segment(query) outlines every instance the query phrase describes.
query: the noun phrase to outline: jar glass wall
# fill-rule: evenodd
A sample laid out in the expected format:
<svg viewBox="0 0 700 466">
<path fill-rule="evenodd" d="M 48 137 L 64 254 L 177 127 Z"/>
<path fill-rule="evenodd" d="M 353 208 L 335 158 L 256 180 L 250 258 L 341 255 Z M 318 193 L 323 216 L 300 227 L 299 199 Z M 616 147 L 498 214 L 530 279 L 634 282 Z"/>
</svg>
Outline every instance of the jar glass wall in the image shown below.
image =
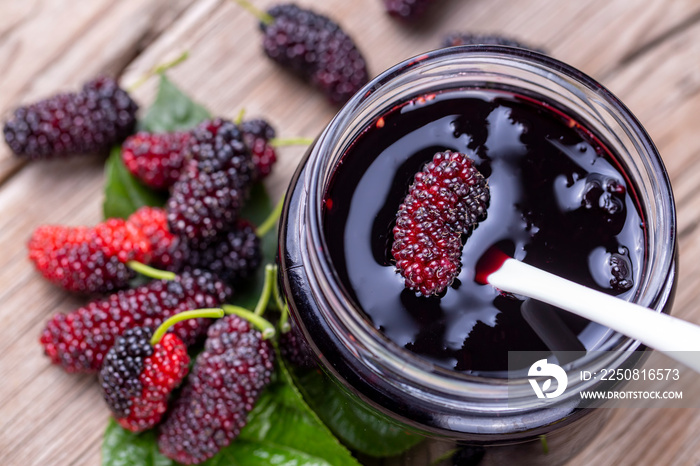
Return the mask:
<svg viewBox="0 0 700 466">
<path fill-rule="evenodd" d="M 435 51 L 406 61 L 378 76 L 348 102 L 313 144 L 296 173 L 289 188 L 280 231 L 280 281 L 294 321 L 315 352 L 325 372 L 357 402 L 393 423 L 424 435 L 463 442 L 496 445 L 515 444 L 564 431 L 580 448 L 598 431 L 603 414 L 587 409 L 578 409 L 579 393 L 599 382 L 570 377 L 566 393 L 545 409 L 531 407 L 532 390 L 527 378 L 505 379 L 477 376 L 442 368 L 388 340 L 370 321 L 344 289 L 329 253 L 323 230 L 323 208 L 328 185 L 343 156 L 362 133 L 398 104 L 418 97 L 457 89 L 506 90 L 552 105 L 601 138 L 621 162 L 624 173 L 637 192 L 640 212 L 645 223 L 643 263 L 632 300 L 663 313 L 670 310 L 676 278 L 676 224 L 673 198 L 665 168 L 651 140 L 636 119 L 621 102 L 597 82 L 569 66 L 541 54 L 513 48 L 490 46 L 465 46 Z M 609 352 L 584 355 L 569 365 L 570 373 L 625 367 L 639 363 L 639 343 L 609 330 L 598 336 L 595 349 Z"/>
</svg>

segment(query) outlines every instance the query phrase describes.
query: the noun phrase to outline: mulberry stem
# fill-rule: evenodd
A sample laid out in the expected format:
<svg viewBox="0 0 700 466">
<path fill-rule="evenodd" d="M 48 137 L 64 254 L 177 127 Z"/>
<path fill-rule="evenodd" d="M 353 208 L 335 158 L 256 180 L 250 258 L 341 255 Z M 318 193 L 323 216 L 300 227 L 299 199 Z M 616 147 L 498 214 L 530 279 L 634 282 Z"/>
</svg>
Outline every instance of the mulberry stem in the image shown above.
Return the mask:
<svg viewBox="0 0 700 466">
<path fill-rule="evenodd" d="M 165 320 L 157 329 L 154 333 L 150 341 L 150 345 L 154 346 L 159 343 L 161 339 L 170 327 L 185 320 L 196 318 L 219 318 L 224 316 L 224 310 L 219 308 L 208 308 L 204 309 L 192 310 L 178 313 Z"/>
<path fill-rule="evenodd" d="M 261 316 L 267 307 L 272 290 L 277 268 L 271 264 L 267 264 L 265 270 L 265 278 L 261 294 L 255 308 L 254 313 L 248 310 L 239 306 L 231 305 L 223 305 L 222 307 L 227 314 L 235 314 L 247 320 L 255 326 L 262 334 L 263 339 L 268 339 L 274 336 L 276 332 L 273 325 Z"/>
<path fill-rule="evenodd" d="M 236 125 L 240 125 L 243 121 L 246 110 L 245 108 L 242 108 L 239 112 L 234 121 L 234 122 Z"/>
<path fill-rule="evenodd" d="M 281 312 L 280 319 L 278 325 L 282 333 L 286 333 L 291 330 L 291 326 L 288 322 L 289 314 L 289 309 L 287 305 L 284 301 L 280 293 L 279 287 L 276 281 L 273 287 L 273 295 L 277 309 Z M 275 273 L 277 272 L 278 268 L 275 264 Z"/>
<path fill-rule="evenodd" d="M 137 261 L 131 260 L 126 263 L 127 266 L 138 273 L 153 279 L 171 280 L 175 279 L 177 275 L 173 272 L 160 270 L 147 265 Z"/>
<path fill-rule="evenodd" d="M 273 264 L 268 264 L 265 268 L 265 277 L 262 292 L 254 310 L 254 313 L 259 316 L 263 314 L 267 307 L 275 278 L 276 268 Z"/>
<path fill-rule="evenodd" d="M 226 304 L 222 306 L 225 313 L 229 315 L 236 315 L 248 321 L 260 331 L 263 339 L 273 338 L 276 332 L 272 324 L 264 318 L 242 307 L 233 305 Z"/>
<path fill-rule="evenodd" d="M 157 65 L 149 70 L 143 75 L 135 82 L 127 88 L 127 92 L 132 92 L 145 83 L 149 79 L 154 75 L 161 74 L 185 61 L 189 56 L 189 51 L 184 51 L 183 53 L 173 60 L 162 64 Z"/>
<path fill-rule="evenodd" d="M 273 23 L 275 19 L 267 13 L 261 10 L 255 6 L 247 0 L 232 0 L 237 4 L 252 14 L 267 26 Z"/>
<path fill-rule="evenodd" d="M 310 138 L 298 137 L 296 138 L 273 138 L 269 140 L 270 145 L 276 148 L 281 147 L 297 145 L 309 145 L 313 143 L 314 139 Z"/>
</svg>

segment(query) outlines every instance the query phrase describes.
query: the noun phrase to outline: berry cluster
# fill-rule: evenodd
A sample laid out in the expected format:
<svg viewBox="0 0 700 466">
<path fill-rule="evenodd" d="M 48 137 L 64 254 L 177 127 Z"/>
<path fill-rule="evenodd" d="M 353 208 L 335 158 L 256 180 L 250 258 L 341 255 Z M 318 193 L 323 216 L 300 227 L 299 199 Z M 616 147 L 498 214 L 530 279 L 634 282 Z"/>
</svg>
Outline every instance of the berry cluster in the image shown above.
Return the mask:
<svg viewBox="0 0 700 466">
<path fill-rule="evenodd" d="M 474 165 L 473 161 L 461 153 L 446 151 L 437 153 L 414 178 L 414 182 L 399 209 L 395 226 L 393 230 L 394 240 L 392 247 L 392 254 L 396 262 L 397 271 L 404 277 L 406 287 L 418 291 L 425 296 L 441 293 L 450 285 L 458 274 L 461 266 L 462 234 L 468 234 L 485 216 L 490 197 L 487 182 Z"/>
<path fill-rule="evenodd" d="M 130 261 L 142 262 L 158 268 L 177 272 L 191 268 L 207 268 L 228 281 L 235 281 L 248 275 L 259 266 L 261 259 L 260 242 L 251 224 L 239 218 L 239 213 L 253 181 L 259 172 L 253 164 L 251 153 L 243 140 L 244 136 L 233 123 L 218 119 L 203 123 L 190 133 L 177 133 L 170 141 L 178 141 L 187 145 L 190 154 L 185 169 L 179 173 L 166 208 L 143 207 L 126 219 L 110 219 L 93 227 L 40 226 L 33 234 L 29 242 L 29 257 L 43 276 L 67 290 L 84 293 L 102 293 L 124 288 L 135 275 L 126 264 Z M 249 138 L 264 154 L 265 136 L 275 132 L 265 123 L 254 119 Z M 147 155 L 134 156 L 134 146 L 156 136 L 140 133 L 124 142 L 125 161 L 149 160 Z M 149 179 L 165 179 L 158 170 L 170 171 L 157 156 L 152 167 L 160 167 L 149 172 Z M 265 173 L 269 173 L 272 159 L 268 154 L 263 165 Z"/>
<path fill-rule="evenodd" d="M 155 329 L 172 317 L 178 321 L 183 311 L 221 307 L 232 293 L 227 283 L 248 277 L 261 263 L 260 240 L 253 225 L 238 216 L 252 183 L 269 173 L 275 158 L 266 144 L 275 133 L 267 123 L 257 119 L 246 125 L 246 133 L 230 121 L 217 119 L 204 122 L 190 132 L 165 135 L 136 134 L 123 145 L 124 161 L 142 179 L 163 188 L 176 176 L 166 208 L 142 207 L 126 219 L 110 219 L 93 227 L 40 227 L 30 241 L 30 255 L 42 273 L 72 291 L 103 292 L 126 286 L 132 277 L 129 261 L 143 262 L 159 268 L 179 272 L 173 279 L 159 279 L 133 289 L 119 291 L 67 314 L 57 314 L 47 323 L 40 340 L 48 357 L 69 372 L 99 372 L 103 396 L 121 426 L 136 433 L 156 426 L 166 414 L 171 393 L 187 375 L 187 347 L 202 337 L 212 321 L 199 317 L 177 322 L 159 342 L 150 341 Z M 274 355 L 271 344 L 263 339 L 262 333 L 241 317 L 230 316 L 220 320 L 208 334 L 204 350 L 197 359 L 188 382 L 162 428 L 159 445 L 164 454 L 185 463 L 197 463 L 209 458 L 239 434 L 255 401 L 271 377 Z M 201 439 L 202 432 L 212 432 L 216 435 Z M 117 274 L 101 264 L 106 263 L 121 273 Z"/>
<path fill-rule="evenodd" d="M 193 131 L 176 131 L 168 133 L 154 133 L 140 132 L 126 139 L 122 146 L 122 160 L 129 171 L 147 186 L 156 189 L 169 189 L 176 183 L 183 173 L 187 158 L 191 158 L 192 144 L 197 144 L 197 140 L 192 140 Z M 246 146 L 251 153 L 252 160 L 255 167 L 254 178 L 257 182 L 269 175 L 277 158 L 276 152 L 270 141 L 275 137 L 275 131 L 269 123 L 262 119 L 245 120 L 238 126 Z"/>
<path fill-rule="evenodd" d="M 152 189 L 168 189 L 172 192 L 165 208 L 144 206 L 125 219 L 110 218 L 92 227 L 40 226 L 29 240 L 29 257 L 43 276 L 69 291 L 85 293 L 111 293 L 67 314 L 58 313 L 49 320 L 39 339 L 48 358 L 69 372 L 99 373 L 104 398 L 121 426 L 136 433 L 156 426 L 165 414 L 173 391 L 184 379 L 188 370 L 187 347 L 202 339 L 212 320 L 199 316 L 180 321 L 184 311 L 221 307 L 233 293 L 228 284 L 250 276 L 262 261 L 259 238 L 253 225 L 239 217 L 252 183 L 269 175 L 276 158 L 271 142 L 276 132 L 263 120 L 250 120 L 238 125 L 222 118 L 203 122 L 191 131 L 155 134 L 141 132 L 128 138 L 122 146 L 123 163 L 132 173 Z M 221 320 L 207 336 L 206 349 L 198 358 L 191 378 L 163 428 L 161 448 L 165 454 L 189 463 L 204 461 L 237 436 L 262 389 L 270 381 L 274 355 L 271 344 L 263 339 L 262 333 L 241 317 L 231 316 Z M 149 272 L 147 265 L 175 273 L 134 288 L 126 289 L 135 275 L 132 268 Z M 182 422 L 219 430 L 215 437 L 200 442 L 191 431 L 178 430 Z M 209 410 L 212 400 L 223 403 L 205 419 L 200 419 L 192 407 L 200 399 Z M 159 341 L 151 341 L 156 327 L 173 325 Z M 182 441 L 182 446 L 173 446 L 171 439 Z"/>
</svg>

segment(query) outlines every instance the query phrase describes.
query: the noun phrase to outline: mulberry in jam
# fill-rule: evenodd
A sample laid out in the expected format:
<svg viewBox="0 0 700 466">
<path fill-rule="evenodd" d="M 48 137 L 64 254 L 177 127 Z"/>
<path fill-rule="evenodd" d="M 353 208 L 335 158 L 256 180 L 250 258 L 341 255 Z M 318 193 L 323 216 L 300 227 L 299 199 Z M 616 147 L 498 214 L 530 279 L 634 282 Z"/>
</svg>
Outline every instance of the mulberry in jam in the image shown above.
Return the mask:
<svg viewBox="0 0 700 466">
<path fill-rule="evenodd" d="M 586 351 L 606 333 L 603 327 L 545 304 L 501 295 L 497 289 L 474 281 L 477 260 L 493 245 L 520 260 L 592 288 L 625 298 L 633 294 L 643 261 L 645 231 L 634 188 L 621 170 L 622 166 L 602 140 L 547 103 L 505 91 L 472 89 L 425 95 L 396 106 L 364 130 L 343 155 L 328 184 L 323 215 L 324 234 L 329 253 L 346 293 L 389 340 L 447 369 L 477 374 L 503 375 L 508 368 L 508 351 Z M 438 296 L 424 297 L 404 287 L 403 278 L 395 272 L 391 249 L 396 213 L 416 173 L 439 151 L 459 151 L 471 158 L 488 181 L 491 199 L 487 217 L 464 240 L 461 272 L 450 288 Z M 548 316 L 533 322 L 528 313 Z"/>
</svg>

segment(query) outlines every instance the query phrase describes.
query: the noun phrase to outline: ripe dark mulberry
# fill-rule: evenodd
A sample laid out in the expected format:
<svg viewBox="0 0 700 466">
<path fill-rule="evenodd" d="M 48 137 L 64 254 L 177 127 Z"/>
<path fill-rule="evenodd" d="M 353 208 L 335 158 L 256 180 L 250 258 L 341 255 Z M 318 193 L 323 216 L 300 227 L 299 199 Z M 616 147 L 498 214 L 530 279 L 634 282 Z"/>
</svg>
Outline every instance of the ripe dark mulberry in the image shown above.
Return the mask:
<svg viewBox="0 0 700 466">
<path fill-rule="evenodd" d="M 221 235 L 211 243 L 200 247 L 191 247 L 187 259 L 187 265 L 194 267 L 210 270 L 225 281 L 232 282 L 248 277 L 259 267 L 262 260 L 262 254 L 260 246 L 260 239 L 257 235 L 254 226 L 245 220 L 238 220 L 231 230 Z"/>
<path fill-rule="evenodd" d="M 137 327 L 126 331 L 123 335 L 117 338 L 114 345 L 107 353 L 100 374 L 100 383 L 104 397 L 119 424 L 132 432 L 140 432 L 154 427 L 165 413 L 169 396 L 172 390 L 180 384 L 187 373 L 189 361 L 186 345 L 175 334 L 167 333 L 154 347 L 149 343 L 154 330 L 146 327 Z"/>
<path fill-rule="evenodd" d="M 256 168 L 256 180 L 262 179 L 268 176 L 271 172 L 273 166 L 277 159 L 276 153 L 274 148 L 269 141 L 275 137 L 275 130 L 271 127 L 269 123 L 261 119 L 245 120 L 240 124 L 240 128 L 243 134 L 244 142 L 251 152 L 253 162 Z"/>
<path fill-rule="evenodd" d="M 241 185 L 249 184 L 254 175 L 254 167 L 250 153 L 244 142 L 242 133 L 238 126 L 229 120 L 219 118 L 205 121 L 192 130 L 190 150 L 191 157 L 196 163 L 196 168 L 200 171 L 211 173 L 235 168 L 237 174 L 235 181 Z"/>
<path fill-rule="evenodd" d="M 126 91 L 120 88 L 115 79 L 103 77 L 91 81 L 85 84 L 80 92 L 59 94 L 44 100 L 16 109 L 11 119 L 5 123 L 3 131 L 6 142 L 16 155 L 30 159 L 50 158 L 50 157 L 99 152 L 108 150 L 112 145 L 120 142 L 134 130 L 138 107 Z"/>
<path fill-rule="evenodd" d="M 462 234 L 468 234 L 485 216 L 490 197 L 487 182 L 468 157 L 461 153 L 446 151 L 436 154 L 415 177 L 408 194 L 399 208 L 393 234 L 392 254 L 396 262 L 397 271 L 405 278 L 405 286 L 426 296 L 440 293 L 453 282 L 461 267 Z"/>
<path fill-rule="evenodd" d="M 193 131 L 190 149 L 192 158 L 186 166 L 180 178 L 174 185 L 166 206 L 169 230 L 189 243 L 210 242 L 221 232 L 233 227 L 243 204 L 247 198 L 255 173 L 255 169 L 250 152 L 244 144 L 242 134 L 236 125 L 226 120 L 217 119 L 202 123 Z"/>
<path fill-rule="evenodd" d="M 231 293 L 230 288 L 209 272 L 195 270 L 191 272 L 184 272 L 173 280 L 156 280 L 137 288 L 117 292 L 104 299 L 93 301 L 82 307 L 67 314 L 58 313 L 50 319 L 40 337 L 41 344 L 53 363 L 61 365 L 66 371 L 92 373 L 99 371 L 105 355 L 113 345 L 116 338 L 132 327 L 142 326 L 155 329 L 167 318 L 177 313 L 189 310 L 216 307 L 224 303 Z M 190 345 L 206 332 L 210 319 L 188 319 L 175 325 L 172 331 L 182 339 L 185 344 Z"/>
<path fill-rule="evenodd" d="M 122 145 L 121 156 L 125 165 L 130 172 L 148 186 L 157 189 L 168 189 L 177 181 L 182 171 L 187 151 L 187 146 L 190 139 L 190 132 L 154 133 L 140 132 L 127 138 Z"/>
<path fill-rule="evenodd" d="M 394 17 L 398 18 L 402 20 L 411 21 L 418 19 L 424 15 L 429 6 L 435 2 L 435 0 L 384 0 L 384 3 L 387 13 Z"/>
<path fill-rule="evenodd" d="M 109 219 L 93 227 L 69 227 L 57 225 L 47 225 L 38 227 L 32 235 L 28 243 L 29 257 L 39 271 L 45 278 L 69 291 L 89 294 L 108 292 L 125 287 L 133 276 L 133 272 L 126 266 L 126 262 L 133 260 L 141 262 L 149 262 L 152 248 L 145 235 L 133 225 L 121 219 Z"/>
<path fill-rule="evenodd" d="M 345 102 L 368 81 L 368 74 L 365 60 L 350 36 L 344 32 L 338 24 L 326 17 L 309 10 L 303 9 L 293 4 L 277 5 L 267 12 L 274 20 L 271 24 L 261 23 L 261 28 L 264 33 L 263 46 L 266 54 L 272 59 L 297 73 L 322 90 L 332 103 L 339 104 Z"/>
<path fill-rule="evenodd" d="M 222 448 L 228 445 L 240 432 L 247 422 L 247 417 L 265 386 L 269 383 L 273 368 L 274 352 L 270 343 L 262 338 L 261 333 L 240 317 L 231 315 L 220 319 L 209 328 L 204 351 L 199 354 L 185 387 L 165 420 L 161 425 L 158 440 L 159 449 L 165 456 L 184 464 L 200 463 L 213 456 Z"/>
</svg>

